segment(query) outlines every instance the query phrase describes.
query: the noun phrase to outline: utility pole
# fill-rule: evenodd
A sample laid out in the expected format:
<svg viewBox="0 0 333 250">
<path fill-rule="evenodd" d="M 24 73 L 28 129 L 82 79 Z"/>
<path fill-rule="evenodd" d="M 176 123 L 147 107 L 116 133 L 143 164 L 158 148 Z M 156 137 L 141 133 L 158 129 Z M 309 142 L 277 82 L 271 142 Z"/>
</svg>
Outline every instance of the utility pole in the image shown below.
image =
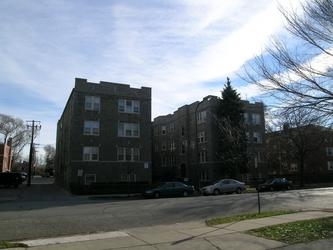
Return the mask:
<svg viewBox="0 0 333 250">
<path fill-rule="evenodd" d="M 31 127 L 31 141 L 30 145 L 29 162 L 28 179 L 27 186 L 31 186 L 31 176 L 32 172 L 33 150 L 33 144 L 35 131 L 36 129 L 36 131 L 41 129 L 40 121 L 37 121 L 33 120 L 31 121 L 27 121 L 27 128 L 30 129 Z"/>
</svg>

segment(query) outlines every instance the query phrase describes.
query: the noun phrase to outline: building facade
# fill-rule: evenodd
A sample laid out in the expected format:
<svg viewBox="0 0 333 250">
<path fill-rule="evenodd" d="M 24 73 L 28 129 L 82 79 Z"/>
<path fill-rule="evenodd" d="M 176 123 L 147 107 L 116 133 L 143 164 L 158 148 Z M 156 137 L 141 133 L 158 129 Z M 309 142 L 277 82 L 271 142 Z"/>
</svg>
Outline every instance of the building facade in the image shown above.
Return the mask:
<svg viewBox="0 0 333 250">
<path fill-rule="evenodd" d="M 266 136 L 266 152 L 268 175 L 271 176 L 280 176 L 287 177 L 295 182 L 299 182 L 300 168 L 300 157 L 303 151 L 304 169 L 304 179 L 306 183 L 317 182 L 331 182 L 333 178 L 333 130 L 324 127 L 316 126 L 306 126 L 298 128 L 290 128 L 285 125 L 281 130 L 269 133 Z M 296 141 L 298 147 L 294 145 Z"/>
<path fill-rule="evenodd" d="M 128 86 L 130 85 L 106 82 L 95 83 L 89 82 L 85 79 L 75 78 L 75 84 L 57 126 L 56 169 L 56 183 L 74 192 L 99 192 L 98 188 L 103 189 L 107 192 L 129 192 L 130 187 L 146 186 L 151 183 L 152 175 L 151 132 L 151 88 L 143 87 L 139 89 Z"/>
<path fill-rule="evenodd" d="M 154 181 L 180 180 L 184 181 L 188 181 L 199 187 L 215 180 L 222 178 L 220 175 L 220 170 L 222 163 L 217 155 L 218 149 L 216 118 L 216 110 L 219 102 L 219 98 L 215 96 L 208 96 L 199 101 L 181 107 L 172 114 L 156 117 L 153 123 L 153 177 Z M 263 156 L 264 154 L 264 131 L 265 127 L 264 114 L 264 107 L 262 103 L 256 103 L 252 104 L 243 100 L 244 108 L 244 120 L 246 127 L 246 133 L 248 141 L 249 173 L 240 177 L 246 181 L 263 174 L 264 168 Z"/>
</svg>

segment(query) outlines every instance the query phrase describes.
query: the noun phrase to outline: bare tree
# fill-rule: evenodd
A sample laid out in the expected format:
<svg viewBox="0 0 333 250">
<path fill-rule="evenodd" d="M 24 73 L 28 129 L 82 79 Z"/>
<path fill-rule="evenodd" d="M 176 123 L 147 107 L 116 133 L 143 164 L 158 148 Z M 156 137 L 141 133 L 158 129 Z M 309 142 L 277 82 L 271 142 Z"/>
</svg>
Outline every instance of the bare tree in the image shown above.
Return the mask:
<svg viewBox="0 0 333 250">
<path fill-rule="evenodd" d="M 44 148 L 45 154 L 45 171 L 48 171 L 51 175 L 50 171 L 51 173 L 54 169 L 54 165 L 55 151 L 56 151 L 54 146 L 50 145 L 46 145 Z"/>
<path fill-rule="evenodd" d="M 297 47 L 289 48 L 287 42 L 275 38 L 269 46 L 268 46 L 264 55 L 257 56 L 251 64 L 244 69 L 244 78 L 249 82 L 254 83 L 267 93 L 269 93 L 280 101 L 284 108 L 310 108 L 319 115 L 330 116 L 333 114 L 333 14 L 333 0 L 311 0 L 302 5 L 303 14 L 300 14 L 295 11 L 288 12 L 282 9 L 280 9 L 287 22 L 286 28 L 297 42 Z"/>
<path fill-rule="evenodd" d="M 7 144 L 9 140 L 10 141 L 12 148 L 12 161 L 15 162 L 19 157 L 23 149 L 30 141 L 31 136 L 25 125 L 23 120 L 18 118 L 14 118 L 8 115 L 2 114 L 0 114 L 0 132 L 3 136 L 3 142 Z"/>
<path fill-rule="evenodd" d="M 325 142 L 325 136 L 327 132 L 327 128 L 320 125 L 326 122 L 320 117 L 314 115 L 313 111 L 308 109 L 289 109 L 284 111 L 280 111 L 276 114 L 279 116 L 280 127 L 284 127 L 281 135 L 284 142 L 283 146 L 288 153 L 288 157 L 297 161 L 298 163 L 300 186 L 304 186 L 304 173 L 305 161 L 308 156 L 314 151 L 319 149 L 321 145 Z"/>
</svg>

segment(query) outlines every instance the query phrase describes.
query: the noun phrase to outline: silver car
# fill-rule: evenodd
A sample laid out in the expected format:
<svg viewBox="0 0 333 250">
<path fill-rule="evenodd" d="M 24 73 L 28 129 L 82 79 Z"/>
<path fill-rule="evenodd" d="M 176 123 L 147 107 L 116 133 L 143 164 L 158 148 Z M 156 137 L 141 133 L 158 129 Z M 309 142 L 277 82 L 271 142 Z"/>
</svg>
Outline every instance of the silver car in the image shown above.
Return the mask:
<svg viewBox="0 0 333 250">
<path fill-rule="evenodd" d="M 226 193 L 234 193 L 234 192 L 238 194 L 242 193 L 246 188 L 245 185 L 245 183 L 232 179 L 223 179 L 216 182 L 212 185 L 206 186 L 202 188 L 201 189 L 201 193 L 204 195 L 208 195 L 212 194 L 216 195 Z"/>
</svg>

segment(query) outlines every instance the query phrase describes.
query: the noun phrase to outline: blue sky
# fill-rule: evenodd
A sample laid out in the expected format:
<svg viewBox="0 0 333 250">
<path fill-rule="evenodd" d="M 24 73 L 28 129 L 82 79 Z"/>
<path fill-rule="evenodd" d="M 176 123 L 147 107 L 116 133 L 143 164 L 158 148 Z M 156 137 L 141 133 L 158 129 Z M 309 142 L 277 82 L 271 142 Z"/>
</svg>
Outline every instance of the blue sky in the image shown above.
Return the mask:
<svg viewBox="0 0 333 250">
<path fill-rule="evenodd" d="M 74 84 L 74 77 L 85 78 L 93 82 L 106 81 L 130 84 L 133 87 L 152 86 L 152 118 L 171 113 L 181 106 L 201 99 L 207 95 L 219 95 L 228 75 L 233 83 L 244 99 L 258 100 L 259 93 L 256 87 L 241 81 L 237 76 L 243 66 L 255 56 L 264 53 L 264 48 L 273 35 L 283 34 L 284 19 L 277 9 L 278 3 L 287 9 L 292 7 L 297 9 L 301 0 L 258 0 L 254 1 L 240 0 L 210 0 L 206 1 L 186 0 L 143 0 L 137 1 L 95 0 L 0 0 L 0 112 L 27 120 L 41 120 L 42 129 L 36 143 L 45 144 L 55 144 L 56 134 L 56 126 Z"/>
</svg>

